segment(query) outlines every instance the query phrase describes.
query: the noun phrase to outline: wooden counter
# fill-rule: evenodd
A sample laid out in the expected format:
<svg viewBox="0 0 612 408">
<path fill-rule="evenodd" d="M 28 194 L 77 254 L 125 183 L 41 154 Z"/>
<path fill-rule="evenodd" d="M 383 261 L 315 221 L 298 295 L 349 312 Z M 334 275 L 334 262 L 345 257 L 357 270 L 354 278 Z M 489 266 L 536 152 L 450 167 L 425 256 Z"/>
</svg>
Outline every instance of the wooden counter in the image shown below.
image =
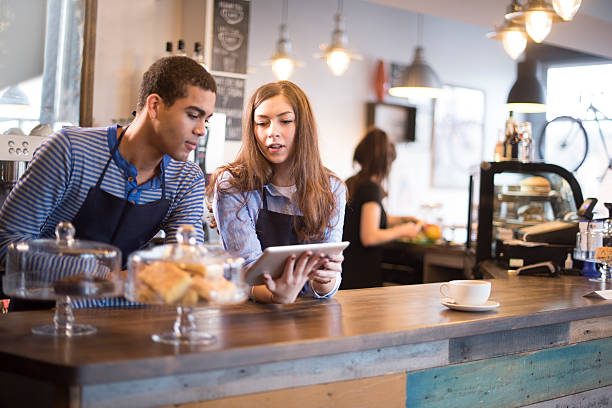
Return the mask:
<svg viewBox="0 0 612 408">
<path fill-rule="evenodd" d="M 595 408 L 600 400 L 612 405 L 612 301 L 581 296 L 601 286 L 579 277 L 546 278 L 516 277 L 492 281 L 492 299 L 501 303 L 500 308 L 486 313 L 453 312 L 440 304 L 439 284 L 400 286 L 339 292 L 335 298 L 328 301 L 305 300 L 289 306 L 270 306 L 248 303 L 219 310 L 200 310 L 196 318 L 219 338 L 213 346 L 170 346 L 153 342 L 150 334 L 171 328 L 175 310 L 160 308 L 136 309 L 93 309 L 76 311 L 76 321 L 99 327 L 96 335 L 72 338 L 56 338 L 34 335 L 29 330 L 34 326 L 51 322 L 50 311 L 9 313 L 0 317 L 0 407 L 8 400 L 16 406 L 64 406 L 107 407 L 154 406 L 217 407 L 370 406 L 379 408 L 392 406 L 499 407 L 521 406 L 549 400 L 572 407 L 573 401 L 592 401 Z"/>
</svg>

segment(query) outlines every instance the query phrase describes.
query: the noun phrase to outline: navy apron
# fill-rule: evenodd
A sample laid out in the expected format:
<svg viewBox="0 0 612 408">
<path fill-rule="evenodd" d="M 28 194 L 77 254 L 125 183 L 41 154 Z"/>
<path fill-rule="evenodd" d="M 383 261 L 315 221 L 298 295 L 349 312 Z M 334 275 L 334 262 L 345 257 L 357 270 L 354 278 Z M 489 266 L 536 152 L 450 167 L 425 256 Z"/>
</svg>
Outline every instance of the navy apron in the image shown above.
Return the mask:
<svg viewBox="0 0 612 408">
<path fill-rule="evenodd" d="M 264 186 L 262 193 L 263 208 L 259 210 L 256 225 L 256 234 L 261 245 L 262 251 L 271 246 L 295 245 L 300 243 L 295 232 L 294 225 L 294 216 L 292 215 L 275 212 L 268 210 L 267 203 L 266 190 Z"/>
<path fill-rule="evenodd" d="M 165 170 L 162 169 L 161 198 L 152 202 L 141 204 L 136 204 L 123 198 L 117 197 L 100 189 L 106 171 L 118 148 L 127 129 L 127 126 L 122 132 L 95 186 L 90 188 L 86 199 L 72 221 L 76 231 L 75 237 L 79 239 L 96 241 L 114 245 L 122 250 L 122 265 L 125 266 L 128 255 L 148 242 L 160 229 L 161 224 L 168 211 L 170 204 L 165 193 Z"/>
</svg>

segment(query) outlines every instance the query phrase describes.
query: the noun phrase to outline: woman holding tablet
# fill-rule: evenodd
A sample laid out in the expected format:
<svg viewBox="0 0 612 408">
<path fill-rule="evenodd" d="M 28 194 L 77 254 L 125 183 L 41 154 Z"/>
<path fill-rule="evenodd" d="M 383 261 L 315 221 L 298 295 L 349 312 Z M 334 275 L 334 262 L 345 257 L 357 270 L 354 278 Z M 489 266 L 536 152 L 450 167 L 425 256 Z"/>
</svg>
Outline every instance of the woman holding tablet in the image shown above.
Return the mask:
<svg viewBox="0 0 612 408">
<path fill-rule="evenodd" d="M 247 266 L 256 261 L 266 247 L 307 243 L 341 241 L 347 192 L 342 181 L 322 165 L 318 149 L 317 130 L 309 99 L 299 87 L 287 80 L 263 85 L 252 95 L 245 115 L 242 145 L 236 161 L 217 169 L 207 189 L 208 197 L 212 196 L 214 216 L 225 248 L 243 257 Z M 307 252 L 298 258 L 291 256 L 287 259 L 282 275 L 275 279 L 264 273 L 265 285 L 253 286 L 252 299 L 268 303 L 292 303 L 299 294 L 310 294 L 317 298 L 328 298 L 337 292 L 340 283 L 342 255 L 327 257 Z"/>
<path fill-rule="evenodd" d="M 360 171 L 346 181 L 349 192 L 349 199 L 345 215 L 344 230 L 344 240 L 352 242 L 345 252 L 345 260 L 343 266 L 345 272 L 341 289 L 351 289 L 382 286 L 383 279 L 380 265 L 382 260 L 382 249 L 380 245 L 403 237 L 414 238 L 420 230 L 422 225 L 420 221 L 411 217 L 393 217 L 387 216 L 382 204 L 382 199 L 386 194 L 382 186 L 387 180 L 392 164 L 396 156 L 395 148 L 385 132 L 377 128 L 370 128 L 356 147 L 353 160 L 361 166 Z"/>
</svg>

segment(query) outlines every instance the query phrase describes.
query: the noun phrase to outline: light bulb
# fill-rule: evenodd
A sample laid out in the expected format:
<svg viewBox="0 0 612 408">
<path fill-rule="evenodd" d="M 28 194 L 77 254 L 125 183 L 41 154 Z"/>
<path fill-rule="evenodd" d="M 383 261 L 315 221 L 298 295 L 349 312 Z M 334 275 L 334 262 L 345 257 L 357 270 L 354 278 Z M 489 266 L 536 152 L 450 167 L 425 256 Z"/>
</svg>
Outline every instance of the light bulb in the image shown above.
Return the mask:
<svg viewBox="0 0 612 408">
<path fill-rule="evenodd" d="M 287 80 L 292 73 L 294 67 L 294 63 L 292 59 L 287 57 L 281 57 L 279 58 L 275 58 L 272 63 L 272 69 L 274 73 L 278 80 Z"/>
<path fill-rule="evenodd" d="M 525 33 L 520 31 L 505 31 L 502 36 L 502 41 L 504 49 L 509 56 L 513 59 L 515 59 L 522 54 L 526 47 L 527 39 Z"/>
<path fill-rule="evenodd" d="M 329 67 L 332 72 L 335 76 L 341 76 L 347 69 L 349 65 L 350 61 L 350 57 L 347 52 L 343 49 L 335 49 L 327 53 L 326 60 Z"/>
<path fill-rule="evenodd" d="M 581 4 L 581 0 L 553 0 L 553 7 L 556 12 L 563 20 L 568 21 L 572 20 L 579 8 Z"/>
<path fill-rule="evenodd" d="M 526 14 L 526 30 L 529 35 L 536 43 L 540 43 L 547 37 L 551 30 L 552 24 L 552 18 L 547 12 L 541 11 L 527 11 Z"/>
<path fill-rule="evenodd" d="M 543 113 L 547 111 L 547 108 L 545 104 L 531 103 L 507 103 L 505 106 L 508 111 L 512 111 L 522 113 Z"/>
</svg>

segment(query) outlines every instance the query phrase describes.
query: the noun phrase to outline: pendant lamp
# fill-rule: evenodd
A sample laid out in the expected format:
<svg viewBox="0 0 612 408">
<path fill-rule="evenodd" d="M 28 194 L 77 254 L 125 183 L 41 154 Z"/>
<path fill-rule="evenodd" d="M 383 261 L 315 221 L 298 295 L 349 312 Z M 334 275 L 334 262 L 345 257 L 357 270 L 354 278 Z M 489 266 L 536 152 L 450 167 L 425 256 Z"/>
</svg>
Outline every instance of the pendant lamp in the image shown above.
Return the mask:
<svg viewBox="0 0 612 408">
<path fill-rule="evenodd" d="M 345 29 L 344 17 L 342 13 L 343 9 L 342 4 L 342 0 L 338 0 L 338 10 L 334 17 L 335 23 L 334 30 L 332 33 L 332 39 L 330 45 L 321 45 L 321 49 L 325 51 L 323 55 L 316 54 L 315 57 L 326 60 L 328 66 L 335 76 L 340 76 L 347 70 L 351 60 L 359 60 L 363 59 L 360 55 L 349 52 L 347 48 L 348 40 Z"/>
<path fill-rule="evenodd" d="M 551 30 L 553 22 L 563 21 L 556 13 L 550 3 L 545 0 L 528 0 L 527 4 L 519 11 L 510 12 L 505 15 L 505 18 L 519 24 L 525 24 L 526 30 L 529 35 L 536 43 L 540 43 L 547 37 Z"/>
<path fill-rule="evenodd" d="M 418 30 L 418 37 L 419 41 L 415 51 L 414 58 L 412 64 L 403 70 L 399 84 L 389 89 L 389 94 L 398 97 L 407 97 L 438 98 L 443 94 L 442 83 L 437 75 L 434 71 L 425 61 L 423 47 L 419 44 L 422 44 L 422 20 L 423 16 L 419 13 L 417 26 Z"/>
<path fill-rule="evenodd" d="M 284 0 L 283 5 L 283 10 L 279 39 L 277 42 L 276 50 L 270 62 L 271 62 L 272 69 L 275 75 L 278 80 L 287 80 L 291 75 L 296 65 L 300 65 L 291 57 L 292 45 L 289 36 L 289 32 L 287 24 L 288 10 L 288 0 Z"/>
<path fill-rule="evenodd" d="M 501 40 L 505 51 L 513 59 L 517 59 L 522 54 L 526 47 L 527 43 L 527 34 L 523 25 L 517 23 L 510 20 L 504 20 L 504 23 L 500 26 L 496 26 L 494 32 L 487 33 L 486 37 Z M 520 5 L 514 0 L 508 7 L 506 13 L 510 13 L 521 10 Z"/>
<path fill-rule="evenodd" d="M 539 65 L 536 61 L 525 59 L 527 60 L 517 63 L 517 78 L 508 95 L 506 106 L 507 110 L 512 111 L 526 113 L 537 113 L 546 112 L 546 98 L 544 90 L 540 82 L 537 77 L 537 73 Z"/>
<path fill-rule="evenodd" d="M 565 21 L 569 21 L 573 19 L 577 12 L 581 4 L 581 0 L 553 0 L 553 7 L 557 14 Z"/>
</svg>

